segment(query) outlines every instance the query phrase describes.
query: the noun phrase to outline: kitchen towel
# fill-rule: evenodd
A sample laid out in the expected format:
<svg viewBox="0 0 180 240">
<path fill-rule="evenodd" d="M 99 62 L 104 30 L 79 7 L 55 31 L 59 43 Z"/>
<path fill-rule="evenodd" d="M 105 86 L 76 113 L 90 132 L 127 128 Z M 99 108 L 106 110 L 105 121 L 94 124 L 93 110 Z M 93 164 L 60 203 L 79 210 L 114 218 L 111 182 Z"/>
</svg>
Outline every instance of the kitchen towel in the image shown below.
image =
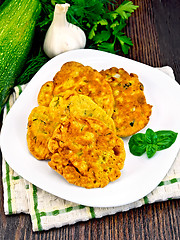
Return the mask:
<svg viewBox="0 0 180 240">
<path fill-rule="evenodd" d="M 22 212 L 25 213 L 30 214 L 32 222 L 33 231 L 47 230 L 53 228 L 57 228 L 66 225 L 75 223 L 79 221 L 86 221 L 93 218 L 100 218 L 104 216 L 113 214 L 142 206 L 142 205 L 156 202 L 165 201 L 171 199 L 180 198 L 180 154 L 179 152 L 171 168 L 164 179 L 159 183 L 158 187 L 145 197 L 137 201 L 130 204 L 118 207 L 101 208 L 84 206 L 71 202 L 65 200 L 48 193 L 27 181 L 17 174 L 8 164 L 3 157 L 2 166 L 2 172 L 4 196 L 4 210 L 6 215 L 17 214 Z M 5 107 L 3 121 L 5 120 L 6 115 L 14 103 L 26 86 L 26 85 L 15 87 L 13 93 L 10 97 Z M 173 79 L 175 79 L 172 68 L 168 66 L 159 69 L 169 75 Z"/>
</svg>

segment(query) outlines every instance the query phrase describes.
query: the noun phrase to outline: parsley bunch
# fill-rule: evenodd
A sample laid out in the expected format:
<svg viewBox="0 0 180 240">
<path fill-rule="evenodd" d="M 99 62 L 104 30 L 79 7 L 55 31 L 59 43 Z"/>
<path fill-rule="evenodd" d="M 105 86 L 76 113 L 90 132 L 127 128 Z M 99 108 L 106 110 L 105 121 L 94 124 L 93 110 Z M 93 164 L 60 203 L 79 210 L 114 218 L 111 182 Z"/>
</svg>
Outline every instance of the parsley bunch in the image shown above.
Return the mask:
<svg viewBox="0 0 180 240">
<path fill-rule="evenodd" d="M 44 13 L 45 13 L 42 19 L 39 23 L 39 25 L 42 30 L 46 30 L 52 21 L 53 17 L 54 5 L 57 3 L 61 4 L 66 2 L 70 4 L 70 8 L 68 9 L 67 16 L 68 21 L 74 24 L 83 29 L 87 37 L 87 48 L 94 48 L 105 51 L 113 53 L 117 52 L 115 49 L 115 44 L 119 43 L 124 54 L 128 54 L 129 49 L 133 44 L 130 38 L 126 36 L 123 30 L 126 27 L 128 19 L 131 15 L 139 6 L 134 5 L 132 1 L 128 1 L 126 0 L 116 8 L 116 1 L 104 0 L 51 0 L 51 2 L 45 0 L 41 0 L 42 5 Z"/>
<path fill-rule="evenodd" d="M 40 0 L 42 6 L 42 10 L 38 21 L 36 33 L 36 42 L 34 43 L 32 55 L 31 55 L 26 63 L 24 72 L 22 74 L 17 80 L 16 84 L 24 84 L 28 82 L 40 68 L 42 66 L 49 60 L 45 54 L 42 50 L 45 35 L 53 19 L 54 11 L 55 4 L 62 4 L 66 2 L 70 4 L 67 14 L 67 19 L 70 23 L 74 24 L 83 29 L 87 37 L 87 41 L 86 48 L 92 48 L 108 52 L 115 53 L 121 51 L 120 49 L 116 51 L 115 46 L 116 43 L 120 43 L 121 48 L 124 54 L 128 54 L 129 49 L 133 44 L 130 38 L 127 37 L 123 31 L 127 24 L 127 21 L 131 14 L 139 7 L 134 5 L 132 1 L 125 0 L 123 3 L 118 6 L 117 5 L 115 0 L 47 0 Z"/>
<path fill-rule="evenodd" d="M 138 6 L 133 5 L 132 1 L 124 1 L 118 8 L 113 11 L 111 11 L 107 10 L 102 16 L 102 18 L 98 21 L 94 22 L 89 34 L 88 38 L 92 40 L 99 50 L 107 51 L 108 52 L 115 53 L 115 45 L 118 41 L 120 43 L 123 53 L 126 54 L 128 53 L 130 46 L 134 46 L 130 38 L 126 36 L 123 30 L 127 24 L 127 20 L 131 15 L 138 7 Z M 111 42 L 108 41 L 111 40 Z"/>
</svg>

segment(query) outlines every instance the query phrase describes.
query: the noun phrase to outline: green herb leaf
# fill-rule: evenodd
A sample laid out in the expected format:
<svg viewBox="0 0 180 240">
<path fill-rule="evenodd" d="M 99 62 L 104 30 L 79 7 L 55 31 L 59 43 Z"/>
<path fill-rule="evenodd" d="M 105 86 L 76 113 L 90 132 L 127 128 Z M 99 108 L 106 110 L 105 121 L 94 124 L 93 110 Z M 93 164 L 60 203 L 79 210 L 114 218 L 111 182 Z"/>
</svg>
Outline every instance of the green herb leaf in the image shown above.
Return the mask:
<svg viewBox="0 0 180 240">
<path fill-rule="evenodd" d="M 157 142 L 157 135 L 156 134 L 152 129 L 148 128 L 146 131 L 145 136 L 146 138 L 146 142 L 149 144 L 156 144 Z"/>
<path fill-rule="evenodd" d="M 145 134 L 141 133 L 138 133 L 134 135 L 130 138 L 128 145 L 129 143 L 129 148 L 131 153 L 136 156 L 141 156 L 144 152 L 145 154 L 146 148 L 146 144 L 147 146 L 146 141 Z"/>
<path fill-rule="evenodd" d="M 112 30 L 117 29 L 117 26 L 119 28 L 119 20 L 118 22 L 117 20 L 113 22 L 110 26 L 110 28 L 114 29 Z M 119 31 L 119 29 L 117 30 Z M 113 33 L 114 35 L 114 32 Z"/>
<path fill-rule="evenodd" d="M 177 133 L 174 132 L 169 130 L 163 130 L 155 132 L 152 129 L 148 128 L 145 134 L 141 133 L 138 133 L 132 136 L 131 137 L 128 144 L 129 144 L 129 149 L 132 154 L 136 156 L 141 156 L 145 151 L 148 157 L 149 158 L 153 157 L 156 152 L 159 151 L 169 148 L 175 141 L 177 137 Z"/>
<path fill-rule="evenodd" d="M 114 11 L 116 12 L 124 19 L 128 19 L 134 11 L 135 10 L 139 7 L 137 6 L 135 6 L 132 1 L 125 1 Z"/>
<path fill-rule="evenodd" d="M 94 24 L 94 25 L 91 30 L 88 37 L 91 41 L 96 35 L 96 33 L 95 33 L 97 29 L 97 24 Z"/>
<path fill-rule="evenodd" d="M 111 21 L 115 20 L 117 18 L 118 14 L 117 12 L 113 11 L 114 12 L 110 12 L 109 15 Z"/>
<path fill-rule="evenodd" d="M 103 26 L 104 25 L 108 25 L 108 21 L 105 19 L 102 19 L 96 23 L 99 24 Z"/>
<path fill-rule="evenodd" d="M 157 150 L 157 145 L 155 144 L 147 144 L 146 149 L 147 157 L 149 158 L 153 157 Z"/>
<path fill-rule="evenodd" d="M 121 32 L 126 25 L 127 25 L 126 22 L 121 19 L 119 20 L 121 21 L 116 21 L 110 26 L 113 30 L 113 35 L 117 36 L 119 35 L 123 35 L 125 34 Z"/>
<path fill-rule="evenodd" d="M 128 46 L 131 45 L 132 47 L 133 44 L 131 40 L 131 39 L 126 36 L 117 36 L 117 38 L 119 41 L 120 42 L 123 53 L 126 54 L 128 53 L 130 47 Z"/>
<path fill-rule="evenodd" d="M 115 53 L 115 48 L 114 50 L 115 46 L 115 42 L 113 43 L 102 42 L 102 43 L 98 45 L 98 49 L 104 51 L 110 52 L 111 53 Z"/>
<path fill-rule="evenodd" d="M 97 33 L 94 38 L 94 42 L 97 43 L 102 43 L 104 41 L 108 41 L 111 35 L 110 31 L 106 31 L 104 30 L 102 31 L 100 32 L 102 33 Z"/>
<path fill-rule="evenodd" d="M 157 149 L 158 151 L 166 149 L 170 147 L 175 141 L 177 137 L 178 133 L 176 133 L 172 131 L 168 130 L 170 131 L 166 130 L 167 131 L 163 130 L 162 131 L 158 131 L 156 132 L 157 138 L 157 147 L 158 147 Z"/>
<path fill-rule="evenodd" d="M 99 34 L 100 33 L 96 33 L 98 26 L 99 25 L 104 26 L 108 25 L 108 23 L 106 19 L 101 19 L 101 20 L 93 24 L 95 25 L 92 27 L 88 37 L 89 39 L 93 39 L 95 43 L 101 42 L 103 41 L 107 41 L 103 39 L 104 35 L 103 37 L 103 33 L 101 37 L 100 35 L 97 37 L 95 36 Z M 98 40 L 96 39 L 99 38 L 100 41 L 96 41 Z M 104 32 L 106 31 L 101 31 Z"/>
</svg>

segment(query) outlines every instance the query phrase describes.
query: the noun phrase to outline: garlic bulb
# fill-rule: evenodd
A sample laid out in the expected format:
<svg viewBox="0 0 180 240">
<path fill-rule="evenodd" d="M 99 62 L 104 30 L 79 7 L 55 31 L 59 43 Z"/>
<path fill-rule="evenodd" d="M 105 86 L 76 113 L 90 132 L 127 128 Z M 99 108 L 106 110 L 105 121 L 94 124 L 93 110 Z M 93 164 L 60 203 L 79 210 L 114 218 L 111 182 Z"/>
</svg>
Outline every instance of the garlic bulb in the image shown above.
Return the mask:
<svg viewBox="0 0 180 240">
<path fill-rule="evenodd" d="M 70 5 L 67 3 L 63 4 L 56 4 L 55 7 L 53 20 L 46 34 L 43 47 L 44 51 L 48 57 L 52 58 L 53 57 L 63 52 L 64 52 L 75 49 L 84 48 L 86 43 L 86 37 L 84 32 L 78 27 L 68 22 L 67 23 L 66 15 L 68 8 Z"/>
</svg>

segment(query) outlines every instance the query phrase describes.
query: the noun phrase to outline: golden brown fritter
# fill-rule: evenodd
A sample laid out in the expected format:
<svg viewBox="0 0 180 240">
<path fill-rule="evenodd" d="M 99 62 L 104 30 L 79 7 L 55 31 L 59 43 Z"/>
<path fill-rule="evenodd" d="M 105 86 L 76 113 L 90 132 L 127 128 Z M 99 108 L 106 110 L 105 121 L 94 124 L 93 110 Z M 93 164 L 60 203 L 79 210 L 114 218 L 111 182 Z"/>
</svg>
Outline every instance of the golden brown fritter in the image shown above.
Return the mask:
<svg viewBox="0 0 180 240">
<path fill-rule="evenodd" d="M 81 94 L 78 94 L 74 91 L 68 90 L 54 97 L 49 105 L 50 108 L 54 109 L 54 111 L 57 111 L 57 115 L 58 115 L 58 111 L 62 112 L 66 115 L 72 115 L 78 117 L 91 117 L 96 118 L 104 122 L 111 130 L 115 132 L 115 126 L 114 122 L 111 117 L 107 115 L 105 111 L 100 107 L 89 97 Z"/>
<path fill-rule="evenodd" d="M 48 107 L 43 106 L 39 106 L 33 109 L 28 119 L 28 126 L 27 137 L 28 147 L 33 156 L 40 160 L 49 159 L 51 155 L 47 147 L 48 141 L 56 127 L 60 122 L 64 121 L 72 114 L 76 116 L 80 116 L 84 117 L 88 116 L 92 116 L 103 121 L 111 130 L 115 131 L 115 127 L 114 122 L 106 113 L 103 109 L 102 109 L 96 104 L 88 97 L 83 95 L 80 95 L 75 92 L 68 91 L 61 94 L 61 96 L 55 96 L 52 100 Z"/>
<path fill-rule="evenodd" d="M 143 92 L 144 88 L 142 83 L 139 80 L 137 75 L 132 73 L 129 75 L 124 69 L 120 68 L 120 69 L 114 67 L 109 69 L 104 71 L 104 70 L 100 72 L 102 75 L 110 85 L 112 89 L 113 94 L 115 103 L 114 108 L 114 112 L 112 116 L 116 127 L 116 132 L 119 137 L 126 137 L 136 133 L 145 127 L 149 121 L 149 118 L 151 114 L 152 106 L 146 103 L 146 99 Z"/>
<path fill-rule="evenodd" d="M 52 135 L 54 128 L 51 127 L 52 122 L 49 115 L 49 111 L 47 107 L 43 106 L 39 106 L 34 108 L 29 116 L 28 121 L 27 141 L 29 150 L 32 154 L 34 156 L 38 159 L 46 159 L 50 158 L 51 155 L 47 147 L 48 143 L 49 140 Z"/>
<path fill-rule="evenodd" d="M 63 176 L 69 183 L 86 188 L 90 188 L 105 187 L 109 182 L 114 181 L 120 177 L 121 173 L 120 170 L 124 167 L 125 153 L 124 144 L 122 140 L 116 136 L 114 132 L 109 129 L 103 122 L 94 118 L 77 118 L 71 116 L 68 120 L 58 126 L 54 132 L 52 137 L 49 141 L 48 148 L 53 154 L 49 163 L 49 166 Z"/>
<path fill-rule="evenodd" d="M 38 104 L 42 106 L 49 106 L 49 104 L 53 97 L 54 84 L 53 81 L 49 81 L 47 82 L 42 86 L 38 95 Z"/>
<path fill-rule="evenodd" d="M 42 106 L 38 106 L 33 109 L 30 114 L 28 120 L 27 140 L 28 148 L 32 155 L 38 159 L 41 160 L 48 159 L 52 156 L 48 148 L 48 142 L 58 124 L 63 120 L 63 115 L 56 116 L 53 111 L 51 113 L 51 109 L 48 107 Z"/>
<path fill-rule="evenodd" d="M 54 78 L 55 85 L 58 85 L 60 82 L 60 84 L 68 79 L 69 77 L 72 78 L 78 77 L 80 73 L 84 71 L 84 65 L 78 62 L 72 61 L 68 62 L 67 62 L 62 65 L 60 71 L 58 72 L 57 73 Z"/>
<path fill-rule="evenodd" d="M 112 115 L 113 111 L 114 99 L 113 97 L 111 88 L 108 83 L 104 80 L 102 76 L 99 72 L 88 66 L 83 66 L 82 64 L 75 62 L 69 62 L 64 64 L 59 72 L 57 72 L 53 80 L 54 82 L 54 90 L 53 95 L 57 95 L 67 90 L 75 90 L 77 93 L 82 94 L 88 96 L 98 105 L 110 116 Z"/>
</svg>

